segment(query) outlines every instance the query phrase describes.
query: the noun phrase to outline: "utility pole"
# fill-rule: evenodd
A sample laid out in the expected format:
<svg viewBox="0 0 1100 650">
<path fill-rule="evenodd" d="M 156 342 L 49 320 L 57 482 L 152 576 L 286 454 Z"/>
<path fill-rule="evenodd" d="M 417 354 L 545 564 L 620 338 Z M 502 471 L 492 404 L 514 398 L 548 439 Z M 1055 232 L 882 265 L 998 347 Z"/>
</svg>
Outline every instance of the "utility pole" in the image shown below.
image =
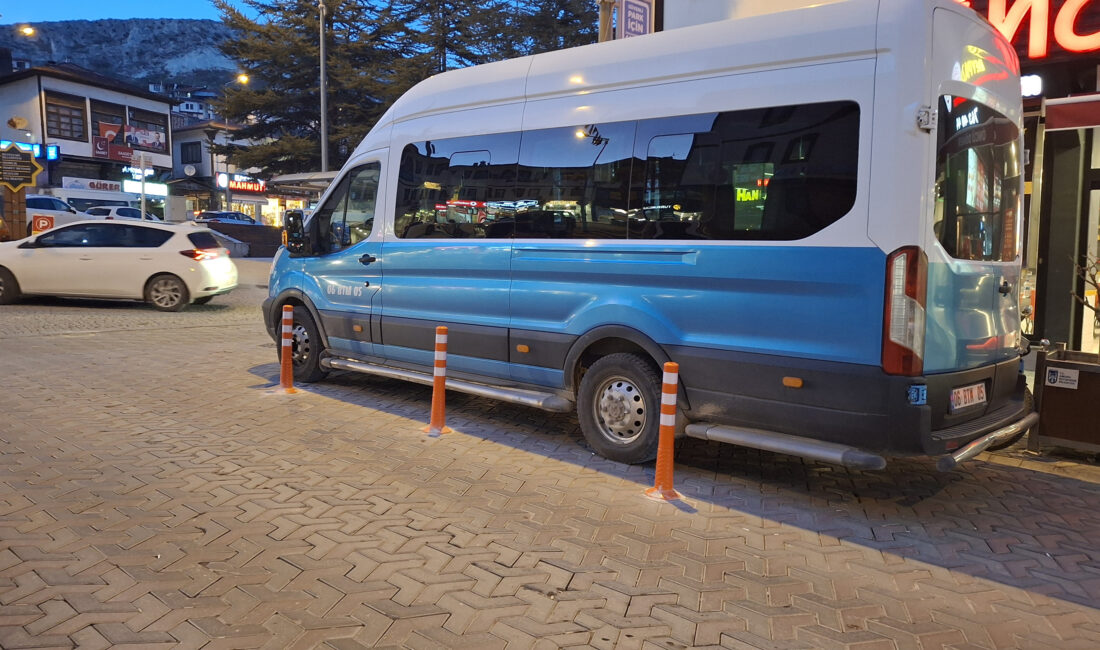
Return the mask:
<svg viewBox="0 0 1100 650">
<path fill-rule="evenodd" d="M 323 0 L 318 0 L 319 18 L 319 46 L 320 68 L 320 105 L 321 171 L 328 172 L 327 114 L 326 54 L 325 43 L 325 27 L 326 7 Z"/>
<path fill-rule="evenodd" d="M 599 4 L 599 20 L 598 41 L 603 42 L 613 40 L 614 34 L 612 27 L 612 15 L 613 9 L 617 3 L 617 0 L 598 0 Z"/>
</svg>

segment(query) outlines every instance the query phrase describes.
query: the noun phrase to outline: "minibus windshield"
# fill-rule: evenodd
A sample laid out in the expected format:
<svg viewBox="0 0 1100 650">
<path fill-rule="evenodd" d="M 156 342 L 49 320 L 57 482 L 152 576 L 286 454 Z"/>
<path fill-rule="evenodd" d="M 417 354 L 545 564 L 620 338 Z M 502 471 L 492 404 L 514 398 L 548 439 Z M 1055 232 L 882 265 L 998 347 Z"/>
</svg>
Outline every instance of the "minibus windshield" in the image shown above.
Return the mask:
<svg viewBox="0 0 1100 650">
<path fill-rule="evenodd" d="M 1008 261 L 1016 258 L 1019 248 L 1019 194 L 1020 174 L 1019 129 L 1007 117 L 980 103 L 958 97 L 944 96 L 940 100 L 934 230 L 939 241 L 950 255 L 956 259 L 990 261 Z"/>
</svg>

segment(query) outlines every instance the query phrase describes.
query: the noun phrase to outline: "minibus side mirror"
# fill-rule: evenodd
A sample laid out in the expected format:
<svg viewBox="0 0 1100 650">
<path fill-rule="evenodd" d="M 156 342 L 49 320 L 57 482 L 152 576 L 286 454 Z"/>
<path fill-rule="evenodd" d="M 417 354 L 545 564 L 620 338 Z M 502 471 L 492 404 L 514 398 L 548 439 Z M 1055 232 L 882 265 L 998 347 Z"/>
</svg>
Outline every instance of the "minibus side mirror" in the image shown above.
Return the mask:
<svg viewBox="0 0 1100 650">
<path fill-rule="evenodd" d="M 288 252 L 292 255 L 303 255 L 308 254 L 308 241 L 306 236 L 304 222 L 305 219 L 303 210 L 287 210 L 284 215 L 284 243 Z"/>
</svg>

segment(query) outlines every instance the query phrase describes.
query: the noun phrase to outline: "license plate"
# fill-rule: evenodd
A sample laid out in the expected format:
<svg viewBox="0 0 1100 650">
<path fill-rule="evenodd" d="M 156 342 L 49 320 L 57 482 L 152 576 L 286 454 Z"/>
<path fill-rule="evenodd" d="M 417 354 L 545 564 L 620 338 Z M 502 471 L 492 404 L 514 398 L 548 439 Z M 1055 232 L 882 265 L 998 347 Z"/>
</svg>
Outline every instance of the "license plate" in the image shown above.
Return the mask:
<svg viewBox="0 0 1100 650">
<path fill-rule="evenodd" d="M 950 400 L 950 411 L 953 413 L 965 408 L 986 403 L 986 392 L 984 383 L 976 384 L 957 388 L 952 390 Z"/>
</svg>

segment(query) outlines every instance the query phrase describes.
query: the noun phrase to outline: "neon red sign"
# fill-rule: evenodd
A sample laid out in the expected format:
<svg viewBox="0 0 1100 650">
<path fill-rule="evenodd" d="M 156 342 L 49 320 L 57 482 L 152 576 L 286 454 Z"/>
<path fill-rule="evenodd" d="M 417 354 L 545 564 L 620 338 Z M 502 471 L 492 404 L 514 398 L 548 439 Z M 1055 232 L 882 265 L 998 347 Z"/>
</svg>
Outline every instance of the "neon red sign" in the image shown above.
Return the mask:
<svg viewBox="0 0 1100 650">
<path fill-rule="evenodd" d="M 1026 52 L 1029 59 L 1041 59 L 1058 52 L 1078 54 L 1083 53 L 1100 52 L 1100 0 L 955 0 L 986 16 L 991 24 L 995 27 L 1023 53 L 1021 34 L 1026 28 L 1027 34 Z"/>
</svg>

